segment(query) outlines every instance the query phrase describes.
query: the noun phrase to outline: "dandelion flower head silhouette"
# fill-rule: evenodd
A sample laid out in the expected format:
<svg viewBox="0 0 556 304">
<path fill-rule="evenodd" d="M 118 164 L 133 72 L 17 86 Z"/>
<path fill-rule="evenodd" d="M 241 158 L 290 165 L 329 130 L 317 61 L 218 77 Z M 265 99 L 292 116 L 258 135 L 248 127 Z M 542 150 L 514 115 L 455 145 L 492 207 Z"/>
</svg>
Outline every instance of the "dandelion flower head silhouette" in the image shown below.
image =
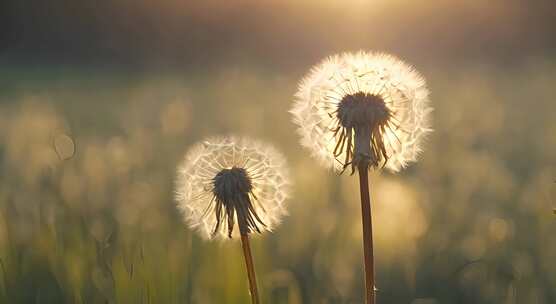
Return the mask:
<svg viewBox="0 0 556 304">
<path fill-rule="evenodd" d="M 285 158 L 273 147 L 264 143 L 246 138 L 234 137 L 214 137 L 206 140 L 194 146 L 186 155 L 178 170 L 178 175 L 176 185 L 176 198 L 179 208 L 183 213 L 186 222 L 191 228 L 196 230 L 205 238 L 228 238 L 237 237 L 239 232 L 243 234 L 257 232 L 271 231 L 287 213 L 285 206 L 289 188 L 288 173 L 285 164 Z M 239 224 L 239 229 L 234 230 L 235 223 Z"/>
<path fill-rule="evenodd" d="M 309 149 L 314 157 L 327 167 L 343 170 L 351 164 L 352 170 L 363 161 L 370 167 L 384 166 L 394 172 L 398 171 L 410 162 L 415 161 L 420 151 L 420 144 L 427 133 L 431 131 L 429 124 L 429 115 L 432 109 L 429 105 L 428 90 L 422 76 L 410 66 L 393 56 L 381 53 L 358 52 L 354 54 L 346 53 L 329 57 L 317 65 L 304 77 L 299 86 L 294 104 L 291 110 L 301 138 L 301 144 Z"/>
</svg>

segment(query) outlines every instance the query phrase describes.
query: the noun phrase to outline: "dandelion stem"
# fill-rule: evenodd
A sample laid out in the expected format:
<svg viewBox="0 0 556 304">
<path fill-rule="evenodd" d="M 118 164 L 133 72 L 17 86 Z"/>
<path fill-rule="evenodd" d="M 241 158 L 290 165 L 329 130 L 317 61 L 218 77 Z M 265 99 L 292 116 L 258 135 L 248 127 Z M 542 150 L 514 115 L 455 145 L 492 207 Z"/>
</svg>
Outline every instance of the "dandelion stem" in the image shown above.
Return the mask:
<svg viewBox="0 0 556 304">
<path fill-rule="evenodd" d="M 251 251 L 248 233 L 241 233 L 241 237 L 242 245 L 248 277 L 251 297 L 251 304 L 260 304 L 257 286 L 255 273 L 253 261 Z"/>
<path fill-rule="evenodd" d="M 371 203 L 369 189 L 368 166 L 364 165 L 358 166 L 360 181 L 361 207 L 362 214 L 363 236 L 364 261 L 365 269 L 365 282 L 366 286 L 365 303 L 370 304 L 375 304 L 375 296 L 374 256 L 373 250 L 372 227 Z"/>
</svg>

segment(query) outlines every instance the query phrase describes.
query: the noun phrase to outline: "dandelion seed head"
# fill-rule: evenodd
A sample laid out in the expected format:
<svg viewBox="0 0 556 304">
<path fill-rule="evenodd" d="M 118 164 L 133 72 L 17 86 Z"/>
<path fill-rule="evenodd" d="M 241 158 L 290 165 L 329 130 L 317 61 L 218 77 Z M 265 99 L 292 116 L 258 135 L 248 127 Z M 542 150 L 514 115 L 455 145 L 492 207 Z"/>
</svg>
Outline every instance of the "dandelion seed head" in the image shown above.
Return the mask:
<svg viewBox="0 0 556 304">
<path fill-rule="evenodd" d="M 214 137 L 197 144 L 187 153 L 179 167 L 176 183 L 176 201 L 189 227 L 197 231 L 206 239 L 216 238 L 221 239 L 237 237 L 241 233 L 272 231 L 287 213 L 285 206 L 289 188 L 288 175 L 284 157 L 273 147 L 261 142 L 242 137 Z M 238 225 L 243 220 L 245 225 Z"/>
<path fill-rule="evenodd" d="M 395 173 L 417 159 L 421 150 L 420 146 L 426 134 L 430 132 L 430 114 L 432 109 L 429 105 L 428 92 L 424 79 L 415 69 L 393 56 L 381 53 L 358 52 L 354 54 L 346 53 L 329 57 L 314 67 L 310 71 L 300 83 L 291 112 L 301 138 L 301 144 L 309 149 L 314 157 L 327 167 L 342 171 L 349 165 L 355 166 L 362 163 L 372 167 L 384 166 Z"/>
</svg>

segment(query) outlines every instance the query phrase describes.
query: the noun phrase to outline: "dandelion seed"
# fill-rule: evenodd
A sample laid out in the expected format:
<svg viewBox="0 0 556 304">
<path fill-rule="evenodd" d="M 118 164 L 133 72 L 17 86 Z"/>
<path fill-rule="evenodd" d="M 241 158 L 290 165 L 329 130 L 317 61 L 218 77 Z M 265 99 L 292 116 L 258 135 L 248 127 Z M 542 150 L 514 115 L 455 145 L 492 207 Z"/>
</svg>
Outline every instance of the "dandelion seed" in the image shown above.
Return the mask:
<svg viewBox="0 0 556 304">
<path fill-rule="evenodd" d="M 273 148 L 262 143 L 244 138 L 225 137 L 209 139 L 195 146 L 186 156 L 178 171 L 176 199 L 188 225 L 199 232 L 205 238 L 232 238 L 239 233 L 241 239 L 251 294 L 252 303 L 259 303 L 256 279 L 249 241 L 249 235 L 254 232 L 259 233 L 272 230 L 286 213 L 284 204 L 288 194 L 288 180 L 284 157 Z M 234 229 L 237 223 L 238 229 Z"/>
<path fill-rule="evenodd" d="M 316 158 L 327 167 L 332 167 L 342 172 L 350 166 L 352 175 L 358 170 L 359 176 L 363 230 L 363 239 L 366 289 L 365 300 L 366 304 L 375 304 L 376 295 L 374 268 L 374 256 L 372 240 L 372 222 L 368 172 L 370 168 L 385 167 L 392 171 L 397 172 L 409 163 L 416 160 L 420 151 L 420 144 L 427 133 L 432 131 L 429 126 L 429 116 L 432 110 L 429 106 L 428 93 L 424 79 L 411 67 L 395 57 L 387 54 L 359 52 L 355 54 L 347 53 L 329 57 L 313 68 L 301 82 L 291 112 L 298 127 L 298 132 L 301 136 L 301 144 L 309 149 Z"/>
<path fill-rule="evenodd" d="M 428 92 L 423 77 L 411 67 L 393 56 L 387 54 L 359 52 L 355 54 L 348 53 L 329 57 L 313 68 L 301 82 L 291 112 L 298 127 L 302 145 L 308 148 L 316 158 L 326 166 L 335 168 L 342 171 L 351 166 L 352 174 L 360 163 L 372 167 L 385 167 L 396 173 L 410 162 L 416 161 L 421 150 L 420 145 L 426 134 L 430 132 L 429 117 L 432 109 L 429 105 Z"/>
</svg>

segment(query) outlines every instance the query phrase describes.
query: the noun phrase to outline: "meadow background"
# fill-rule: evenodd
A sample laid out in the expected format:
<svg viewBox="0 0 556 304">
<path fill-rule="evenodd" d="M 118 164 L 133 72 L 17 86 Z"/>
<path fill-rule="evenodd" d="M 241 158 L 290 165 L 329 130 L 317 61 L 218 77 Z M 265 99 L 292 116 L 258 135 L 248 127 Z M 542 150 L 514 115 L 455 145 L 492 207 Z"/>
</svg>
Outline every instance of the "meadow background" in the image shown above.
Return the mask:
<svg viewBox="0 0 556 304">
<path fill-rule="evenodd" d="M 386 173 L 371 175 L 379 303 L 438 304 L 556 304 L 556 171 L 556 6 L 553 1 L 494 0 L 490 1 L 313 0 L 303 1 L 187 1 L 175 0 L 53 1 L 3 0 L 0 11 L 0 303 L 249 303 L 247 283 L 239 242 L 204 242 L 184 226 L 173 202 L 173 183 L 176 165 L 190 145 L 206 136 L 217 134 L 245 134 L 272 142 L 288 156 L 294 188 L 287 218 L 275 233 L 256 238 L 252 243 L 263 303 L 361 303 L 364 289 L 357 178 L 325 171 L 301 148 L 288 112 L 299 79 L 322 58 L 340 51 L 377 50 L 393 53 L 414 65 L 427 79 L 434 108 L 434 132 L 426 143 L 421 160 L 398 175 Z"/>
</svg>

